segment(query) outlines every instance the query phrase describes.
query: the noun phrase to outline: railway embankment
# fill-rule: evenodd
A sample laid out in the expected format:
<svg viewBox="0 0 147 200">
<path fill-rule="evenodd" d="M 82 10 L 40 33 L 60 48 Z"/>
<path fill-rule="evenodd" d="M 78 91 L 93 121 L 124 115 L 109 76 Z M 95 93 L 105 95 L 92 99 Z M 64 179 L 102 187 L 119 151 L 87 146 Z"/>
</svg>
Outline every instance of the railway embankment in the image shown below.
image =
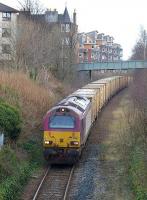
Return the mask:
<svg viewBox="0 0 147 200">
<path fill-rule="evenodd" d="M 102 157 L 103 169 L 105 176 L 109 184 L 109 187 L 106 183 L 109 193 L 106 192 L 104 199 L 117 199 L 131 200 L 133 199 L 138 200 L 143 200 L 147 199 L 147 176 L 146 165 L 147 167 L 146 158 L 146 141 L 145 137 L 146 131 L 146 126 L 144 123 L 144 117 L 140 109 L 135 106 L 134 101 L 133 95 L 132 93 L 133 87 L 132 85 L 125 91 L 121 91 L 123 92 L 111 101 L 107 108 L 111 112 L 106 116 L 107 110 L 105 110 L 102 114 L 107 117 L 107 121 L 100 121 L 99 125 L 100 131 L 106 131 L 107 135 L 102 141 L 101 145 L 103 145 Z M 117 106 L 114 110 L 114 105 Z M 107 197 L 110 196 L 110 198 Z"/>
<path fill-rule="evenodd" d="M 134 125 L 134 109 L 133 102 L 130 95 L 130 90 L 126 89 L 113 98 L 107 105 L 103 110 L 97 120 L 94 127 L 93 127 L 82 156 L 80 162 L 76 168 L 72 179 L 72 183 L 68 195 L 69 193 L 68 199 L 78 199 L 83 200 L 87 199 L 106 200 L 130 200 L 135 199 L 146 200 L 146 180 L 145 155 L 144 149 L 137 140 L 141 140 L 137 137 L 135 142 L 134 139 L 135 135 L 132 135 L 134 131 L 133 127 Z"/>
<path fill-rule="evenodd" d="M 147 167 L 146 158 L 146 141 L 145 137 L 146 131 L 146 126 L 144 122 L 144 116 L 139 108 L 134 104 L 134 100 L 132 92 L 133 89 L 132 86 L 126 91 L 122 92 L 123 96 L 121 98 L 118 102 L 113 99 L 108 106 L 108 110 L 110 107 L 110 119 L 108 118 L 107 122 L 100 123 L 100 131 L 103 125 L 107 128 L 106 132 L 110 134 L 102 141 L 103 149 L 102 157 L 105 160 L 101 163 L 104 163 L 103 168 L 109 184 L 108 191 L 111 190 L 111 192 L 107 195 L 112 197 L 110 199 L 118 199 L 131 200 L 133 199 L 138 200 L 143 200 L 147 199 L 147 176 L 146 165 Z M 112 108 L 115 103 L 118 106 L 114 109 Z M 106 194 L 106 196 L 104 199 L 109 199 Z M 105 132 L 105 127 L 103 131 Z M 108 164 L 110 161 L 110 165 Z M 105 115 L 105 109 L 104 112 Z"/>
<path fill-rule="evenodd" d="M 42 134 L 41 130 L 43 117 L 46 112 L 52 105 L 66 94 L 67 91 L 68 94 L 68 89 L 66 86 L 66 90 L 64 85 L 56 80 L 50 75 L 47 77 L 42 74 L 34 80 L 26 73 L 15 71 L 9 71 L 0 70 L 0 102 L 1 114 L 0 133 L 3 132 L 4 134 L 4 141 L 5 143 L 3 147 L 0 151 L 0 200 L 13 199 L 20 199 L 20 194 L 23 188 L 27 181 L 31 176 L 33 172 L 39 174 L 40 168 L 43 168 L 44 164 L 44 161 L 42 153 L 42 145 L 40 142 L 42 139 Z M 13 138 L 17 132 L 19 137 Z M 46 84 L 44 84 L 45 80 L 41 77 L 46 77 Z M 19 119 L 20 116 L 20 122 L 14 119 Z M 12 129 L 15 125 L 15 129 Z M 12 135 L 8 135 L 9 132 Z"/>
</svg>

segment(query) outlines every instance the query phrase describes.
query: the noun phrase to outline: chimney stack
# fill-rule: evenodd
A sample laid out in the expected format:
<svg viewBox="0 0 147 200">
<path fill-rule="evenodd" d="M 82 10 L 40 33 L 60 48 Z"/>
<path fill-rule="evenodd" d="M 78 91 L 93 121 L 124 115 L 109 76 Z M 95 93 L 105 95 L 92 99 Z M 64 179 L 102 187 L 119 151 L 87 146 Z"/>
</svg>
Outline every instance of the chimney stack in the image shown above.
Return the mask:
<svg viewBox="0 0 147 200">
<path fill-rule="evenodd" d="M 76 10 L 74 10 L 73 17 L 73 23 L 76 24 Z"/>
</svg>

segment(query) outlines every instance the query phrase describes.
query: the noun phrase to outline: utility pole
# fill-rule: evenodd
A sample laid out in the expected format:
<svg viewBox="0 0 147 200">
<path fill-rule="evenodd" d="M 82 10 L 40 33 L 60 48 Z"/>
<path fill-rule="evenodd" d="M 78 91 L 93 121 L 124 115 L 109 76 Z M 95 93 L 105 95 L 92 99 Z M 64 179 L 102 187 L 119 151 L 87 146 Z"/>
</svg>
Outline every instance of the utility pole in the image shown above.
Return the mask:
<svg viewBox="0 0 147 200">
<path fill-rule="evenodd" d="M 146 30 L 144 30 L 144 60 L 146 60 Z"/>
</svg>

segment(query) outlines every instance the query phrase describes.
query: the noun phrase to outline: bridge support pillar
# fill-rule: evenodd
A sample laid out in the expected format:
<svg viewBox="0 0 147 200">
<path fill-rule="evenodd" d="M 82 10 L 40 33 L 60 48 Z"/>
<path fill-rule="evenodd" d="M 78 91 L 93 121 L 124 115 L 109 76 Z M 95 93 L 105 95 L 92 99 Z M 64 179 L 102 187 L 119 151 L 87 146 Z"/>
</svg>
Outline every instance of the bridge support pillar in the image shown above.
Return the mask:
<svg viewBox="0 0 147 200">
<path fill-rule="evenodd" d="M 92 80 L 92 70 L 89 70 L 89 75 L 91 82 Z"/>
</svg>

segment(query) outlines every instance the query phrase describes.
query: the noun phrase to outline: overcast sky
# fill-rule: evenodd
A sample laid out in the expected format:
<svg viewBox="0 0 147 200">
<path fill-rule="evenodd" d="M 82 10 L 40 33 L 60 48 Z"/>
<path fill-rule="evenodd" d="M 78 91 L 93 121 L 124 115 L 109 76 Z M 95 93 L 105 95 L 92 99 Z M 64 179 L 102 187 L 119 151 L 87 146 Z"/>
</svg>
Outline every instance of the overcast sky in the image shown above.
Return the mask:
<svg viewBox="0 0 147 200">
<path fill-rule="evenodd" d="M 59 13 L 63 13 L 66 4 L 71 16 L 75 8 L 76 9 L 77 15 L 77 21 L 79 28 L 79 32 L 86 32 L 94 30 L 98 30 L 100 32 L 111 35 L 115 38 L 115 42 L 121 44 L 123 48 L 124 59 L 127 59 L 131 55 L 131 51 L 136 40 L 137 40 L 141 24 L 147 30 L 147 0 L 86 0 L 39 0 L 45 8 L 58 9 Z M 1 3 L 8 5 L 17 9 L 19 8 L 18 0 L 1 0 Z"/>
</svg>

